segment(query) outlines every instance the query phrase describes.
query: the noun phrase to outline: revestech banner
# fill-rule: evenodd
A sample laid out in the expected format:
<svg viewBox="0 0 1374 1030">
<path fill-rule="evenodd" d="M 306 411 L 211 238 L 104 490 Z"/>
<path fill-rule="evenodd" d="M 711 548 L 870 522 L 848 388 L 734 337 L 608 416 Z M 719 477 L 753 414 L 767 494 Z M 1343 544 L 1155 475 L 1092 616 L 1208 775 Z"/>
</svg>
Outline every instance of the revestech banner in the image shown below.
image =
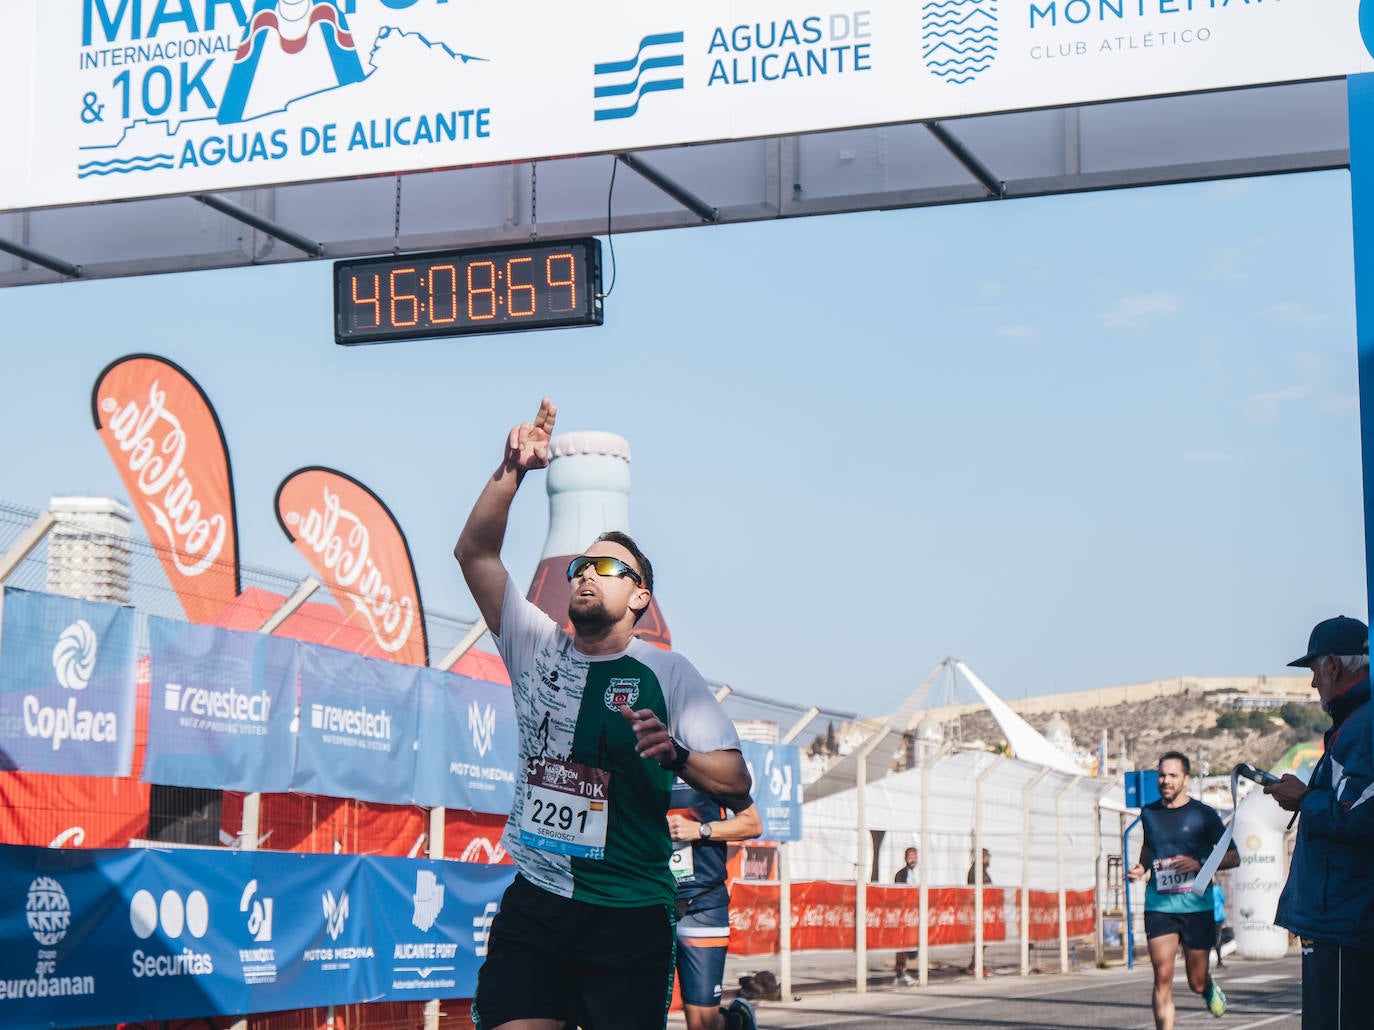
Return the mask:
<svg viewBox="0 0 1374 1030">
<path fill-rule="evenodd" d="M 413 790 L 416 754 L 417 679 L 420 669 L 380 659 L 367 658 L 317 645 L 297 644 L 301 658 L 300 717 L 297 760 L 290 789 L 304 792 L 390 803 L 409 798 Z"/>
<path fill-rule="evenodd" d="M 6 587 L 3 594 L 3 619 L 0 630 L 0 769 L 117 777 L 129 775 L 134 741 L 135 667 L 133 647 L 134 609 Z"/>
<path fill-rule="evenodd" d="M 149 617 L 151 691 L 146 758 L 142 777 L 146 782 L 231 790 L 281 792 L 289 790 L 295 750 L 293 730 L 299 670 L 297 642 L 260 633 L 240 632 Z"/>
<path fill-rule="evenodd" d="M 1340 76 L 1374 69 L 1359 30 L 1359 0 L 865 0 L 855 3 L 752 0 L 665 3 L 607 0 L 591 6 L 550 0 L 498 3 L 479 0 L 6 0 L 0 37 L 0 137 L 21 142 L 25 160 L 0 164 L 0 205 L 12 209 L 712 141 Z"/>
<path fill-rule="evenodd" d="M 266 1011 L 365 1001 L 471 997 L 500 895 L 513 877 L 514 868 L 408 859 L 212 850 L 69 850 L 0 846 L 0 1026 L 17 1030 Z"/>
</svg>

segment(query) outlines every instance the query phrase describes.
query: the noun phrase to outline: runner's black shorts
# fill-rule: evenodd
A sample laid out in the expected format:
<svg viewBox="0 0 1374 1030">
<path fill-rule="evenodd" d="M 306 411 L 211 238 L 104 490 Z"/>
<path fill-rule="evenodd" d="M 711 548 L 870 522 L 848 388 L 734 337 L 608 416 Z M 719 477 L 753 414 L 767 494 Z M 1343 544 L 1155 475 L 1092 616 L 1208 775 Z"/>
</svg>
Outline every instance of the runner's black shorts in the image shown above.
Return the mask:
<svg viewBox="0 0 1374 1030">
<path fill-rule="evenodd" d="M 554 1019 L 590 1030 L 652 1030 L 665 1024 L 672 991 L 675 937 L 672 912 L 667 904 L 623 909 L 594 905 L 550 894 L 518 875 L 505 893 L 491 928 L 486 959 L 480 969 L 472 1011 L 478 1030 L 521 1019 Z"/>
<path fill-rule="evenodd" d="M 1178 935 L 1183 946 L 1189 949 L 1207 951 L 1216 946 L 1216 931 L 1213 911 L 1204 911 L 1176 913 L 1146 910 L 1144 917 L 1145 932 L 1148 939 L 1174 934 Z"/>
</svg>

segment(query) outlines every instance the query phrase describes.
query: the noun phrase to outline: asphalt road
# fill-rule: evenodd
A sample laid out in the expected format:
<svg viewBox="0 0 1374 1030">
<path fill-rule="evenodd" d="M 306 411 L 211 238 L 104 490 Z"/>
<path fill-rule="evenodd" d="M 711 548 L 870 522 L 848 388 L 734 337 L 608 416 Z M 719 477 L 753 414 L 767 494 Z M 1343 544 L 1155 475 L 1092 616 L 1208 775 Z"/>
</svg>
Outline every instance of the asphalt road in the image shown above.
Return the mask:
<svg viewBox="0 0 1374 1030">
<path fill-rule="evenodd" d="M 1084 1030 L 1154 1030 L 1151 1008 L 1151 974 L 1148 959 L 1129 970 L 1120 965 L 1106 970 L 1087 967 L 1068 974 L 1044 973 L 1021 977 L 1008 970 L 980 981 L 944 966 L 925 988 L 892 986 L 887 970 L 874 966 L 868 992 L 859 995 L 853 988 L 853 956 L 833 955 L 828 960 L 808 957 L 804 968 L 795 972 L 796 1002 L 756 1002 L 760 1027 L 769 1030 L 840 1027 L 850 1030 L 969 1028 Z M 1227 994 L 1229 1008 L 1222 1020 L 1211 1017 L 1199 997 L 1190 992 L 1179 968 L 1175 983 L 1177 1030 L 1215 1025 L 1220 1030 L 1300 1030 L 1300 960 L 1295 954 L 1281 960 L 1247 961 L 1233 956 L 1214 975 Z M 734 981 L 727 979 L 726 999 L 735 997 Z M 778 968 L 754 958 L 752 968 Z M 828 968 L 837 975 L 827 984 L 825 974 Z M 682 1025 L 676 1015 L 669 1027 Z"/>
</svg>

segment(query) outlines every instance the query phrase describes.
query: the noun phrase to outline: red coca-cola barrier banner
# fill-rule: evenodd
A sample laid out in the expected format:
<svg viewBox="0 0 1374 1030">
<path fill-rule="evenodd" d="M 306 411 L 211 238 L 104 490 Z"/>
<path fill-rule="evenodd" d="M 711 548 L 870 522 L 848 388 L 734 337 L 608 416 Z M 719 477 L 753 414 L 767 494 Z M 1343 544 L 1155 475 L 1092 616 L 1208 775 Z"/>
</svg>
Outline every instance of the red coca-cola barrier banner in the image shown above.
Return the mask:
<svg viewBox="0 0 1374 1030">
<path fill-rule="evenodd" d="M 855 884 L 808 880 L 792 884 L 792 951 L 854 949 L 854 920 Z M 736 881 L 731 887 L 731 953 L 738 955 L 772 954 L 779 951 L 779 884 Z M 867 948 L 880 949 L 914 948 L 919 943 L 919 890 L 910 887 L 871 885 L 867 889 Z M 928 890 L 928 944 L 973 944 L 976 907 L 974 887 L 933 887 Z M 1012 940 L 1019 934 L 1020 893 L 1016 889 L 983 887 L 985 942 Z M 1029 891 L 1031 940 L 1051 940 L 1058 937 L 1058 897 L 1054 891 Z M 1093 889 L 1066 892 L 1068 937 L 1090 935 L 1095 927 Z"/>
<path fill-rule="evenodd" d="M 219 420 L 201 387 L 179 366 L 156 355 L 134 354 L 115 360 L 97 376 L 91 399 L 93 420 L 189 621 L 206 624 L 240 593 L 234 496 L 228 454 Z"/>
</svg>

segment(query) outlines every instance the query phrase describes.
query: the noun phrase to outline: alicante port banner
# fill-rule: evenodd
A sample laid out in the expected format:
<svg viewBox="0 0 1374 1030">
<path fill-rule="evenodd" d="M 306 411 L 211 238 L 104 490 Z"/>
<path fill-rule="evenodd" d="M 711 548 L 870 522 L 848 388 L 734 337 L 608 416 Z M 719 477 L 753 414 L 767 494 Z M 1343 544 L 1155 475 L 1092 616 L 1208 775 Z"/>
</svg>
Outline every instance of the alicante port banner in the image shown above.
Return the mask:
<svg viewBox="0 0 1374 1030">
<path fill-rule="evenodd" d="M 115 360 L 97 376 L 91 397 L 92 418 L 189 621 L 208 623 L 240 594 L 234 495 L 227 448 L 219 420 L 205 393 L 184 369 L 163 357 L 135 353 Z"/>
<path fill-rule="evenodd" d="M 309 563 L 352 622 L 363 625 L 378 656 L 417 666 L 428 665 L 427 641 L 417 578 L 408 544 L 392 512 L 376 494 L 354 478 L 330 468 L 311 466 L 291 472 L 277 488 L 275 503 L 278 522 L 288 538 Z"/>
<path fill-rule="evenodd" d="M 1360 0 L 870 0 L 799 5 L 793 0 L 656 3 L 610 0 L 591 6 L 544 0 L 505 4 L 479 0 L 7 0 L 0 37 L 0 132 L 25 158 L 0 163 L 0 208 L 8 210 L 716 141 L 1333 77 L 1374 69 L 1358 29 Z"/>
<path fill-rule="evenodd" d="M 188 849 L 67 850 L 0 845 L 0 1024 L 10 1030 L 33 1030 L 191 1017 L 211 1013 L 236 1014 L 363 1002 L 471 997 L 500 895 L 513 878 L 513 867 L 369 856 Z"/>
<path fill-rule="evenodd" d="M 145 782 L 255 792 L 284 792 L 290 788 L 295 744 L 291 725 L 295 717 L 299 664 L 297 643 L 289 639 L 149 617 L 151 691 L 148 709 L 148 734 L 142 777 Z"/>
<path fill-rule="evenodd" d="M 0 769 L 115 777 L 129 775 L 134 745 L 136 711 L 133 608 L 5 587 L 3 594 L 3 615 L 0 630 Z"/>
</svg>

